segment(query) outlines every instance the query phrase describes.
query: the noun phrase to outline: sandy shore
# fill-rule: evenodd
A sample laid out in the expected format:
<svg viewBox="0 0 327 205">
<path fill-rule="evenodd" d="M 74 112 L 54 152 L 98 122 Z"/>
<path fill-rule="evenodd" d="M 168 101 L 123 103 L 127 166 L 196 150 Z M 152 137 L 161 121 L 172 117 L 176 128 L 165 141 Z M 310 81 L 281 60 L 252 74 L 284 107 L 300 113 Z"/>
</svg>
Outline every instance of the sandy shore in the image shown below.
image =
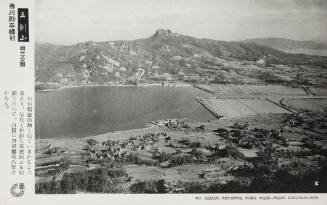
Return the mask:
<svg viewBox="0 0 327 205">
<path fill-rule="evenodd" d="M 149 124 L 147 127 L 141 128 L 132 129 L 128 130 L 124 130 L 108 132 L 101 134 L 79 138 L 46 138 L 36 139 L 36 149 L 44 148 L 45 147 L 50 144 L 61 147 L 71 147 L 69 148 L 76 147 L 76 146 L 80 148 L 82 144 L 84 144 L 86 140 L 91 138 L 97 141 L 102 142 L 110 139 L 111 140 L 123 140 L 128 139 L 131 137 L 141 135 L 147 133 L 147 132 L 160 131 L 160 129 L 158 126 L 152 125 Z"/>
</svg>

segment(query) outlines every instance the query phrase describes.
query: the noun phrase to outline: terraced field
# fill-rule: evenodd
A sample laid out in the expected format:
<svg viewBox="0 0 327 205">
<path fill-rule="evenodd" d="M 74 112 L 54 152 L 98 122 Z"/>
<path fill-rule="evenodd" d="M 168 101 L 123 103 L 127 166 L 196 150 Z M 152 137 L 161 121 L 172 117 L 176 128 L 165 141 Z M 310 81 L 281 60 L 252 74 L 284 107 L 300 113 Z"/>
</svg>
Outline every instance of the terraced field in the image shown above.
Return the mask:
<svg viewBox="0 0 327 205">
<path fill-rule="evenodd" d="M 197 181 L 205 180 L 198 177 L 205 172 L 208 177 L 213 176 L 211 177 L 219 179 L 228 180 L 232 178 L 227 176 L 225 171 L 219 166 L 212 165 L 208 164 L 189 164 L 187 165 L 183 165 L 165 169 L 160 169 L 155 167 L 151 167 L 139 165 L 128 165 L 125 167 L 128 174 L 132 178 L 131 181 L 146 180 L 155 180 L 164 179 L 168 182 L 173 182 L 177 183 L 179 181 L 186 181 L 188 182 Z M 230 159 L 227 159 L 227 163 L 231 161 Z"/>
<path fill-rule="evenodd" d="M 135 180 L 152 180 L 150 179 L 156 180 L 160 179 L 163 174 L 162 170 L 159 170 L 161 169 L 155 167 L 151 167 L 140 165 L 127 165 L 125 168 L 128 175 L 132 177 L 134 181 Z"/>
<path fill-rule="evenodd" d="M 211 98 L 207 98 L 205 99 L 201 99 L 205 105 L 206 106 L 213 111 L 218 114 L 228 118 L 238 117 L 250 115 L 260 114 L 279 113 L 290 113 L 289 111 L 279 106 L 272 103 L 265 99 L 254 98 L 244 99 L 223 99 Z"/>
</svg>

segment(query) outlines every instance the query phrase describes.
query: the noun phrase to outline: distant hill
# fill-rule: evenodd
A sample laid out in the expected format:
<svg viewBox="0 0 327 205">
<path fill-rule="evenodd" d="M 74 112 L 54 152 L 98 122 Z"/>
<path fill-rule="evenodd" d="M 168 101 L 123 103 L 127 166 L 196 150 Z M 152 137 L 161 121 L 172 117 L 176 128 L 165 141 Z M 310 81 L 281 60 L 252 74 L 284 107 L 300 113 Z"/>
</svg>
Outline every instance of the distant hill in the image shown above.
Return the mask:
<svg viewBox="0 0 327 205">
<path fill-rule="evenodd" d="M 255 44 L 266 46 L 277 49 L 287 52 L 294 53 L 302 53 L 306 54 L 323 55 L 327 55 L 327 43 L 319 43 L 311 41 L 300 41 L 288 39 L 280 38 L 257 38 L 253 39 L 247 39 L 240 42 L 247 43 L 257 43 Z"/>
<path fill-rule="evenodd" d="M 137 80 L 150 80 L 154 81 L 161 80 L 173 79 L 181 81 L 204 82 L 217 82 L 217 78 L 222 78 L 227 82 L 243 81 L 244 73 L 236 75 L 236 72 L 242 72 L 242 66 L 239 66 L 240 62 L 252 62 L 263 61 L 265 65 L 280 64 L 292 66 L 295 65 L 302 65 L 323 67 L 327 66 L 327 57 L 287 54 L 282 51 L 266 46 L 259 45 L 251 42 L 229 42 L 207 39 L 200 39 L 171 32 L 170 30 L 159 29 L 153 35 L 147 38 L 130 41 L 85 42 L 67 46 L 62 45 L 44 44 L 36 44 L 36 54 L 35 58 L 36 64 L 36 81 L 44 83 L 59 83 L 64 84 L 102 82 L 123 82 Z M 254 72 L 250 77 L 255 79 L 258 72 Z M 241 68 L 231 73 L 234 68 Z M 253 71 L 256 64 L 252 66 Z M 259 72 L 269 72 L 267 70 Z"/>
</svg>

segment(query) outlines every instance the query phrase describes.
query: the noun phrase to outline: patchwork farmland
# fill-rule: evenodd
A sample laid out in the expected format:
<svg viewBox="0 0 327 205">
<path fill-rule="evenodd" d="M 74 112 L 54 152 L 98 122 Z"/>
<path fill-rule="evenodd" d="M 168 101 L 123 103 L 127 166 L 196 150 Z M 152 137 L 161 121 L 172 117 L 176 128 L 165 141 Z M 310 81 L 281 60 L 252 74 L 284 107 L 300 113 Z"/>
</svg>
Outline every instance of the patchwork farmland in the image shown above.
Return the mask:
<svg viewBox="0 0 327 205">
<path fill-rule="evenodd" d="M 305 110 L 320 111 L 326 109 L 327 99 L 325 96 L 327 89 L 322 88 L 294 87 L 289 87 L 281 85 L 197 85 L 196 87 L 212 94 L 212 97 L 197 97 L 196 99 L 205 107 L 218 118 L 237 118 L 251 115 L 277 113 L 278 114 L 288 114 L 292 112 L 297 112 Z"/>
<path fill-rule="evenodd" d="M 287 87 L 288 86 L 278 85 L 236 85 L 232 84 L 234 85 L 197 85 L 196 87 L 218 95 L 222 94 L 223 95 L 237 95 L 242 94 L 240 95 L 249 94 L 272 95 L 307 95 L 307 94 L 303 88 Z"/>
<path fill-rule="evenodd" d="M 279 113 L 290 113 L 289 111 L 265 99 L 256 98 L 242 99 L 225 99 L 209 98 L 199 99 L 208 109 L 214 111 L 216 114 L 216 116 L 219 115 L 222 117 L 229 118 L 239 117 L 243 116 L 260 114 Z"/>
</svg>

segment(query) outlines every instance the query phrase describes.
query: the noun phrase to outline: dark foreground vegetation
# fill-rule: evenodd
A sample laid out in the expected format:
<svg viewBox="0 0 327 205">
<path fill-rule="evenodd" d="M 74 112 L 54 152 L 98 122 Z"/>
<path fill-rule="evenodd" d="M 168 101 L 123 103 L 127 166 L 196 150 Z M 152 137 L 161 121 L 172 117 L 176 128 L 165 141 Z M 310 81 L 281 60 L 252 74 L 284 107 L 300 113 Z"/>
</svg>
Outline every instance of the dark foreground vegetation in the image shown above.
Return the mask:
<svg viewBox="0 0 327 205">
<path fill-rule="evenodd" d="M 78 192 L 103 193 L 112 193 L 117 191 L 115 188 L 119 182 L 119 178 L 126 176 L 126 172 L 122 169 L 114 169 L 105 167 L 107 168 L 99 168 L 85 171 L 81 171 L 73 173 L 67 173 L 63 175 L 61 181 L 55 181 L 40 183 L 36 184 L 36 193 L 43 194 L 70 194 Z"/>
</svg>

